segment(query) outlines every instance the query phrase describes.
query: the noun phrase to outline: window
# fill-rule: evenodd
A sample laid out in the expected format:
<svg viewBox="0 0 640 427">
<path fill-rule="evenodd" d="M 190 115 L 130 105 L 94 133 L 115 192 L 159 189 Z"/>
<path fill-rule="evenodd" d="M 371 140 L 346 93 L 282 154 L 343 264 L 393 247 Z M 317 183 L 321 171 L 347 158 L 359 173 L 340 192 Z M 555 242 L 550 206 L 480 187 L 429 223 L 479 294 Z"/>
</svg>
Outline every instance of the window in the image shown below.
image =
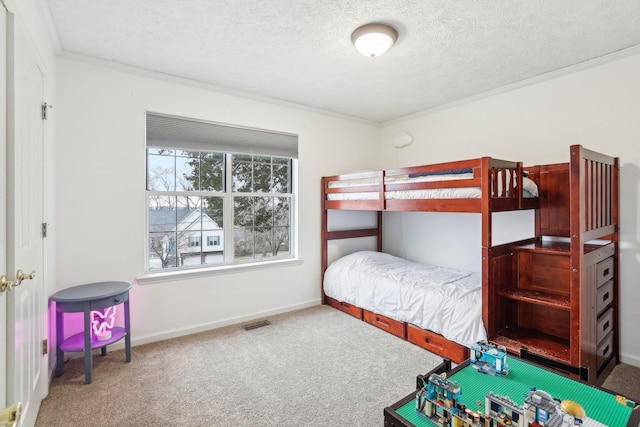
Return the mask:
<svg viewBox="0 0 640 427">
<path fill-rule="evenodd" d="M 265 139 L 264 131 L 233 127 L 147 113 L 147 220 L 148 230 L 147 271 L 156 272 L 165 269 L 188 269 L 294 257 L 295 230 L 293 218 L 295 210 L 295 173 L 297 150 L 297 136 L 269 133 Z"/>
</svg>

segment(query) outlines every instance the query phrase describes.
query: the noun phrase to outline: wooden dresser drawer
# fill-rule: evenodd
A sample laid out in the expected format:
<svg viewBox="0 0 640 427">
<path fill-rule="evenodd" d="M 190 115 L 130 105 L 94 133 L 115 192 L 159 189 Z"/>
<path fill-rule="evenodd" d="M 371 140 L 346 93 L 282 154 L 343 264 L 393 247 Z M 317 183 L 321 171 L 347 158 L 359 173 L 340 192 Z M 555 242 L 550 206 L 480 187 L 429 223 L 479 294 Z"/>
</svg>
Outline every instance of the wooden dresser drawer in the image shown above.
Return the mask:
<svg viewBox="0 0 640 427">
<path fill-rule="evenodd" d="M 609 308 L 602 316 L 597 322 L 596 327 L 596 341 L 599 346 L 601 343 L 614 328 L 613 308 Z"/>
<path fill-rule="evenodd" d="M 596 282 L 597 288 L 604 284 L 608 281 L 613 278 L 614 268 L 614 261 L 612 256 L 601 261 L 596 264 Z"/>
<path fill-rule="evenodd" d="M 358 307 L 345 302 L 338 301 L 334 299 L 329 297 L 325 297 L 325 303 L 329 305 L 355 317 L 362 320 L 362 309 Z"/>
<path fill-rule="evenodd" d="M 613 280 L 609 280 L 597 290 L 596 307 L 596 313 L 599 314 L 612 302 L 613 298 Z"/>
<path fill-rule="evenodd" d="M 363 310 L 363 320 L 368 323 L 386 331 L 401 338 L 406 339 L 406 324 L 382 315 L 373 313 L 367 310 Z"/>
<path fill-rule="evenodd" d="M 597 350 L 596 363 L 598 371 L 602 366 L 602 365 L 606 363 L 613 354 L 613 333 L 606 336 L 602 343 L 598 345 Z"/>
<path fill-rule="evenodd" d="M 466 347 L 446 339 L 442 336 L 433 332 L 422 329 L 410 324 L 407 324 L 407 340 L 412 343 L 421 347 L 438 355 L 450 358 L 454 363 L 461 363 L 469 357 L 469 351 Z"/>
</svg>

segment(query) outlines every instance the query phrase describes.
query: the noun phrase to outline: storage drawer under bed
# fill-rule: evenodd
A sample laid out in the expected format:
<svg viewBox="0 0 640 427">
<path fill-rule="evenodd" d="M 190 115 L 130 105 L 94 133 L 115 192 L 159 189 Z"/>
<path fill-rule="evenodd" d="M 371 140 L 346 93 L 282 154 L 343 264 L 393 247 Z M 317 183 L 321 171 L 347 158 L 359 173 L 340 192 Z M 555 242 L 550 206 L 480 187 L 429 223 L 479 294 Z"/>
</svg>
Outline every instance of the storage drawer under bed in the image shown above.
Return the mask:
<svg viewBox="0 0 640 427">
<path fill-rule="evenodd" d="M 441 356 L 447 357 L 456 363 L 461 363 L 469 357 L 469 351 L 466 347 L 451 341 L 436 333 L 422 329 L 410 324 L 407 324 L 407 340 L 416 345 Z"/>
<path fill-rule="evenodd" d="M 406 339 L 406 323 L 397 321 L 388 317 L 365 310 L 363 310 L 363 320 L 368 323 L 386 331 L 403 339 Z"/>
<path fill-rule="evenodd" d="M 359 319 L 363 318 L 362 309 L 358 307 L 345 302 L 342 302 L 329 297 L 325 296 L 325 303 L 337 309 L 353 316 Z"/>
</svg>

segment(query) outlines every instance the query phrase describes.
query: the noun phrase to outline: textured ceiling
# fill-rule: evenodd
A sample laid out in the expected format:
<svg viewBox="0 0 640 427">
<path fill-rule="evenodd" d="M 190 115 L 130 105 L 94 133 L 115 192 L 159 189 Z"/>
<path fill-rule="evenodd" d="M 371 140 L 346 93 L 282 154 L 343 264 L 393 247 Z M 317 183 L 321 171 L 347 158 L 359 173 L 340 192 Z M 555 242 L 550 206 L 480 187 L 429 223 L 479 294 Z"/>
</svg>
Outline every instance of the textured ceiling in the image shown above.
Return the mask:
<svg viewBox="0 0 640 427">
<path fill-rule="evenodd" d="M 64 51 L 82 54 L 208 83 L 223 87 L 379 122 L 383 122 L 475 95 L 640 44 L 640 0 L 460 0 L 456 1 L 426 0 L 333 0 L 45 0 L 48 4 Z M 358 26 L 371 22 L 382 22 L 394 26 L 399 32 L 398 42 L 387 54 L 376 58 L 367 58 L 357 53 L 349 38 Z"/>
</svg>

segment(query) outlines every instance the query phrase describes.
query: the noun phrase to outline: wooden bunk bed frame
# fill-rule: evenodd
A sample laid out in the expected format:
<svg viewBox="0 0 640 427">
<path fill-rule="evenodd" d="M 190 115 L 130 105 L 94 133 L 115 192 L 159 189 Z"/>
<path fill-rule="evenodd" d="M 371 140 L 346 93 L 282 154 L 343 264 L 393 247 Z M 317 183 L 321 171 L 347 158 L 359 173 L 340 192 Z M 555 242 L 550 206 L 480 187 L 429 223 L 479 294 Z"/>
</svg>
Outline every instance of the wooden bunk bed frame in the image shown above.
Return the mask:
<svg viewBox="0 0 640 427">
<path fill-rule="evenodd" d="M 570 149 L 569 162 L 526 168 L 532 180 L 538 184 L 539 198 L 523 198 L 523 185 L 518 186 L 504 176 L 523 176 L 522 163 L 485 158 L 322 178 L 322 280 L 328 264 L 328 241 L 373 236 L 377 238 L 377 250 L 382 252 L 382 211 L 476 212 L 482 215 L 482 317 L 490 341 L 506 346 L 509 351 L 545 364 L 598 385 L 619 361 L 619 305 L 619 159 L 574 145 Z M 468 349 L 437 334 L 372 313 L 355 306 L 328 298 L 322 289 L 323 302 L 456 362 L 460 362 L 469 356 Z M 492 212 L 535 209 L 535 237 L 526 240 L 493 246 L 491 242 Z M 385 200 L 386 191 L 446 188 L 453 187 L 480 187 L 480 199 Z M 328 231 L 328 210 L 365 210 L 377 212 L 377 226 L 372 228 L 335 231 Z M 386 184 L 384 178 L 407 174 L 431 173 L 464 168 L 473 168 L 473 178 L 447 181 L 394 184 Z M 378 193 L 372 200 L 330 200 L 330 194 L 360 192 Z M 355 179 L 373 180 L 375 184 L 352 187 L 333 187 L 329 183 Z M 501 172 L 509 169 L 511 175 Z"/>
<path fill-rule="evenodd" d="M 537 208 L 537 199 L 523 197 L 523 185 L 517 185 L 515 177 L 523 177 L 522 163 L 483 157 L 474 159 L 380 171 L 322 177 L 322 283 L 328 264 L 328 242 L 333 240 L 366 237 L 372 236 L 377 238 L 377 250 L 382 252 L 382 211 L 456 212 L 481 213 L 482 219 L 483 284 L 493 275 L 492 253 L 504 254 L 510 250 L 506 245 L 491 247 L 491 212 Z M 457 343 L 448 340 L 439 334 L 374 313 L 369 312 L 353 305 L 330 298 L 322 291 L 323 302 L 435 353 L 450 358 L 458 364 L 469 357 L 469 349 Z M 377 226 L 373 228 L 335 231 L 328 231 L 328 210 L 361 210 L 377 212 Z M 480 188 L 481 198 L 419 199 L 392 200 L 385 197 L 387 191 L 425 190 L 447 188 Z M 384 178 L 415 174 L 435 174 L 449 170 L 473 170 L 473 176 L 469 178 L 439 181 L 400 183 L 386 183 Z M 377 197 L 370 200 L 330 200 L 331 194 L 377 193 Z M 354 180 L 372 180 L 371 184 L 349 187 L 334 187 L 330 183 Z M 483 307 L 487 307 L 489 303 L 483 294 Z"/>
</svg>

